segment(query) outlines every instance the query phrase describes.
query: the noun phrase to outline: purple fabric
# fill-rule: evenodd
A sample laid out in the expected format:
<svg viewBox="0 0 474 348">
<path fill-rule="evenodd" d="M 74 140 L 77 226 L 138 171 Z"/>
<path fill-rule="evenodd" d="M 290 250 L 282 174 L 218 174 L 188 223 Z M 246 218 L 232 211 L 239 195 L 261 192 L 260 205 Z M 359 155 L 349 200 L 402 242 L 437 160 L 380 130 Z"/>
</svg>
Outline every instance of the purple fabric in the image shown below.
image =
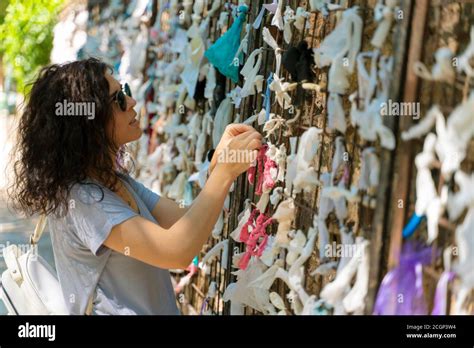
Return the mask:
<svg viewBox="0 0 474 348">
<path fill-rule="evenodd" d="M 382 282 L 378 292 L 374 308 L 374 315 L 424 315 L 428 314 L 426 302 L 423 292 L 422 279 L 422 266 L 430 263 L 432 252 L 432 248 L 411 242 L 406 242 L 403 247 L 400 257 L 399 265 L 387 273 Z"/>
<path fill-rule="evenodd" d="M 202 304 L 200 311 L 200 313 L 198 314 L 203 315 L 204 310 L 209 304 L 209 298 L 206 297 Z"/>
<path fill-rule="evenodd" d="M 447 305 L 447 297 L 448 283 L 454 279 L 455 273 L 453 272 L 443 272 L 438 282 L 435 295 L 434 303 L 434 307 L 431 315 L 446 315 Z"/>
</svg>

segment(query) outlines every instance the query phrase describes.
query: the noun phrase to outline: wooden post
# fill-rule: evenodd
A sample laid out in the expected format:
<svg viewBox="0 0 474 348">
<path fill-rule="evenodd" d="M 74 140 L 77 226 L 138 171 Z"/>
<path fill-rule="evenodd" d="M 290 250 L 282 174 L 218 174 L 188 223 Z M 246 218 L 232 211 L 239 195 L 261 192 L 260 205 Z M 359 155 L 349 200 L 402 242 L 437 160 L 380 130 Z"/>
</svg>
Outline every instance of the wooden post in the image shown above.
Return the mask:
<svg viewBox="0 0 474 348">
<path fill-rule="evenodd" d="M 370 249 L 370 256 L 371 264 L 369 278 L 369 288 L 367 297 L 366 314 L 372 314 L 375 299 L 385 266 L 383 264 L 388 246 L 384 242 L 389 239 L 388 233 L 389 229 L 387 219 L 389 215 L 388 213 L 392 206 L 393 194 L 391 190 L 394 174 L 393 166 L 394 152 L 386 150 L 383 150 L 380 156 L 381 170 L 379 184 L 377 192 L 377 205 L 374 212 L 372 224 L 373 229 L 365 231 L 364 238 L 371 240 Z M 400 77 L 404 73 L 406 57 L 406 43 L 408 38 L 412 1 L 403 1 L 400 8 L 405 19 L 402 23 L 396 25 L 396 29 L 393 35 L 393 45 L 394 65 L 393 78 L 390 87 L 389 98 L 393 100 L 398 100 L 401 92 L 402 80 Z M 396 118 L 387 117 L 384 120 L 385 125 L 391 128 L 396 135 Z"/>
<path fill-rule="evenodd" d="M 390 237 L 390 247 L 388 263 L 389 268 L 395 267 L 398 263 L 402 242 L 402 232 L 405 221 L 405 217 L 409 187 L 410 183 L 411 169 L 413 165 L 413 157 L 411 142 L 399 141 L 395 160 L 394 193 L 392 205 L 393 213 L 391 222 Z M 427 15 L 429 0 L 420 0 L 414 2 L 414 7 L 411 25 L 411 35 L 408 47 L 409 48 L 403 100 L 405 102 L 416 102 L 418 91 L 418 78 L 413 71 L 413 66 L 415 62 L 421 60 L 424 32 Z M 411 118 L 403 116 L 400 120 L 400 131 L 405 130 L 411 125 Z M 401 199 L 403 206 L 402 208 L 398 208 L 398 203 Z"/>
</svg>

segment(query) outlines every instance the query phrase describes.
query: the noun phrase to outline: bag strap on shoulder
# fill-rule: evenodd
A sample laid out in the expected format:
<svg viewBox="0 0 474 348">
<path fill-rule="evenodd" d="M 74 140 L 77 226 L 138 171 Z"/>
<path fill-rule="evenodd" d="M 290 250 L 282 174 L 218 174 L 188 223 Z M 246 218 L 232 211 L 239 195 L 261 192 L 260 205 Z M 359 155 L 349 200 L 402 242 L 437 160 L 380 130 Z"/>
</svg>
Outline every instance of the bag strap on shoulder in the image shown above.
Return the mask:
<svg viewBox="0 0 474 348">
<path fill-rule="evenodd" d="M 34 231 L 30 236 L 30 244 L 34 245 L 37 244 L 41 237 L 44 231 L 46 225 L 47 219 L 46 215 L 42 214 L 41 214 L 38 221 Z M 92 314 L 93 306 L 93 293 L 89 298 L 85 313 L 85 315 L 90 315 Z"/>
<path fill-rule="evenodd" d="M 42 214 L 43 215 L 40 215 L 38 222 L 33 233 L 30 237 L 30 244 L 34 245 L 37 244 L 42 235 L 46 225 L 47 219 L 46 215 Z"/>
<path fill-rule="evenodd" d="M 89 299 L 88 302 L 85 313 L 85 315 L 92 315 L 93 305 L 93 296 L 94 298 L 93 294 L 92 294 Z"/>
</svg>

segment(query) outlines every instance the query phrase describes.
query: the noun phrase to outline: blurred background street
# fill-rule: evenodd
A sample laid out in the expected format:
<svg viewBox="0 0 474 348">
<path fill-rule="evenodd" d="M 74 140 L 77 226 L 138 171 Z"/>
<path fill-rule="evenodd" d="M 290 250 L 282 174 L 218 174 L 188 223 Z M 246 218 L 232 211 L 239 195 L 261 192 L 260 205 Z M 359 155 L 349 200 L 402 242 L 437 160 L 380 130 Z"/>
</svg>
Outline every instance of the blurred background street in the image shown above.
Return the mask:
<svg viewBox="0 0 474 348">
<path fill-rule="evenodd" d="M 7 178 L 11 173 L 10 168 L 2 165 L 0 173 L 0 254 L 7 245 L 15 244 L 24 245 L 28 244 L 29 235 L 33 232 L 37 219 L 35 218 L 26 218 L 13 211 L 7 204 L 6 190 Z M 8 115 L 5 109 L 0 116 L 0 163 L 4 164 L 8 162 L 8 157 L 14 143 L 16 120 L 18 119 L 13 115 Z M 54 258 L 48 230 L 46 229 L 39 243 L 39 254 L 47 260 L 50 265 L 54 267 Z M 0 274 L 2 274 L 6 267 L 4 258 L 0 256 Z M 8 314 L 2 301 L 0 301 L 0 315 Z"/>
</svg>

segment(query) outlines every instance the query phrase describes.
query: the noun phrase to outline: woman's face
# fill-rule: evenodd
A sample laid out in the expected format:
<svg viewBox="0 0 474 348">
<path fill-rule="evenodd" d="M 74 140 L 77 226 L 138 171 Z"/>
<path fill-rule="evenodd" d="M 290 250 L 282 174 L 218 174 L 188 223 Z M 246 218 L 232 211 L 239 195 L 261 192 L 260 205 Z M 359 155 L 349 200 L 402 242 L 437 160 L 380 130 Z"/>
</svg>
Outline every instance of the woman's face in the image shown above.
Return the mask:
<svg viewBox="0 0 474 348">
<path fill-rule="evenodd" d="M 110 122 L 108 126 L 107 133 L 110 138 L 114 136 L 113 140 L 116 146 L 119 147 L 125 144 L 139 139 L 142 134 L 139 122 L 137 118 L 137 112 L 132 108 L 136 105 L 136 101 L 132 97 L 126 96 L 127 106 L 125 111 L 122 111 L 117 102 L 113 101 L 112 106 L 114 122 Z M 121 90 L 121 86 L 119 82 L 107 72 L 105 76 L 109 84 L 109 95 L 112 101 L 112 97 L 116 92 Z"/>
</svg>

